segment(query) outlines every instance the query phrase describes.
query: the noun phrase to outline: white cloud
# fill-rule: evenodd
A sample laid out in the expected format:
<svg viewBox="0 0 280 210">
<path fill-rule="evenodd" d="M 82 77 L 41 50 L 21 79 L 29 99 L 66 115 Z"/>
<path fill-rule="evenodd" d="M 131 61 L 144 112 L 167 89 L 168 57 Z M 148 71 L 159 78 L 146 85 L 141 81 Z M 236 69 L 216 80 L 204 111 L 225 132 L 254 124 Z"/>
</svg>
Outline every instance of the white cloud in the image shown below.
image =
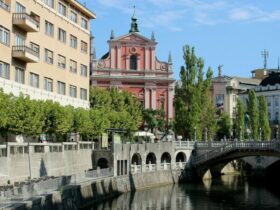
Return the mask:
<svg viewBox="0 0 280 210">
<path fill-rule="evenodd" d="M 251 5 L 246 4 L 240 1 L 214 0 L 136 0 L 96 0 L 95 4 L 99 4 L 102 11 L 106 12 L 107 8 L 112 8 L 118 10 L 122 13 L 131 15 L 133 11 L 133 4 L 137 3 L 136 6 L 136 13 L 138 17 L 141 17 L 142 25 L 144 27 L 150 28 L 157 27 L 163 27 L 172 31 L 181 31 L 185 26 L 185 22 L 192 23 L 195 25 L 214 25 L 223 23 L 238 22 L 259 22 L 280 20 L 280 10 L 270 11 L 266 11 L 261 8 Z M 93 5 L 92 0 L 87 0 L 89 5 Z"/>
</svg>

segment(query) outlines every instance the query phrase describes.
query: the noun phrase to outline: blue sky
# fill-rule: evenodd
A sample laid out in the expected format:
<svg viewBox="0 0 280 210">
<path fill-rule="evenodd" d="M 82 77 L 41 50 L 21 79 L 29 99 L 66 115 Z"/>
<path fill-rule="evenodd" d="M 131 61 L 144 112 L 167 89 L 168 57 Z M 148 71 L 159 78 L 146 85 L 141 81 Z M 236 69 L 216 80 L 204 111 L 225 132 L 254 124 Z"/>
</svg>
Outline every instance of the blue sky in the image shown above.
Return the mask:
<svg viewBox="0 0 280 210">
<path fill-rule="evenodd" d="M 277 68 L 280 54 L 280 0 L 79 0 L 83 3 L 97 15 L 97 19 L 92 21 L 91 25 L 93 34 L 95 37 L 95 46 L 98 59 L 107 52 L 108 48 L 107 41 L 113 28 L 116 36 L 124 35 L 129 32 L 131 18 L 133 11 L 133 5 L 136 5 L 136 15 L 138 18 L 138 25 L 141 34 L 149 38 L 154 31 L 158 43 L 157 50 L 157 56 L 159 60 L 167 61 L 169 51 L 171 51 L 173 59 L 174 78 L 179 79 L 179 72 L 180 66 L 184 64 L 182 56 L 182 49 L 183 45 L 187 44 L 195 47 L 197 55 L 204 58 L 206 67 L 210 66 L 214 71 L 214 75 L 217 76 L 217 67 L 219 64 L 223 65 L 223 74 L 234 76 L 251 77 L 251 70 L 257 68 L 263 67 L 263 59 L 260 52 L 264 49 L 269 50 L 268 68 Z"/>
</svg>

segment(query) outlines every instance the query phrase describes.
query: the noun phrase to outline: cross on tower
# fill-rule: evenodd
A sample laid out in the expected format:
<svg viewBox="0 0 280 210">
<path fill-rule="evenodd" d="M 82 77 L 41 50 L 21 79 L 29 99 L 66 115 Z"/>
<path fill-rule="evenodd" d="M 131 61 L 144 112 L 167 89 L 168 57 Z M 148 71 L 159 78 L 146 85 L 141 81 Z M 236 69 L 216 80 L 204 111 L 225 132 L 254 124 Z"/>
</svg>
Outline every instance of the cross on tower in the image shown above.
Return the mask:
<svg viewBox="0 0 280 210">
<path fill-rule="evenodd" d="M 264 69 L 268 68 L 267 67 L 267 59 L 269 56 L 269 52 L 265 49 L 264 49 L 261 54 L 262 54 L 262 56 L 264 59 Z"/>
</svg>

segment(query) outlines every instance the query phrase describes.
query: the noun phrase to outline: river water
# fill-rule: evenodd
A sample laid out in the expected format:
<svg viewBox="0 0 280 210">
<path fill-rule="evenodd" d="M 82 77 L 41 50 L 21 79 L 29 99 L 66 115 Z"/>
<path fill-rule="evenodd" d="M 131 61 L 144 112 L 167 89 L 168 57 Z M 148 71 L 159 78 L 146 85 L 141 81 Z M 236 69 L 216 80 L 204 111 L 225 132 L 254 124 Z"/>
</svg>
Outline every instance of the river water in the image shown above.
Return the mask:
<svg viewBox="0 0 280 210">
<path fill-rule="evenodd" d="M 88 210 L 166 210 L 177 210 L 181 209 L 192 210 L 238 210 L 242 209 L 249 210 L 280 210 L 280 188 L 273 187 L 264 183 L 260 180 L 256 181 L 252 181 L 245 177 L 229 175 L 224 175 L 220 179 L 194 184 L 180 184 L 164 186 L 156 188 L 129 193 L 124 194 L 114 199 L 97 204 L 87 209 Z"/>
</svg>

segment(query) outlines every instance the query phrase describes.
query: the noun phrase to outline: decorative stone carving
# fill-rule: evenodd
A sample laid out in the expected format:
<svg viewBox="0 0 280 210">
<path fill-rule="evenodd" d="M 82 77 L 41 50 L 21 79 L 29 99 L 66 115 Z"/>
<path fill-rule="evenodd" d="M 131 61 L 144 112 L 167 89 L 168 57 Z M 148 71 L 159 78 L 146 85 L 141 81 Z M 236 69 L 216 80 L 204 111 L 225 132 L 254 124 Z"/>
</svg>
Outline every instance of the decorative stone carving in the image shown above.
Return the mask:
<svg viewBox="0 0 280 210">
<path fill-rule="evenodd" d="M 105 62 L 102 60 L 100 60 L 97 65 L 97 68 L 101 69 L 105 68 Z"/>
</svg>

